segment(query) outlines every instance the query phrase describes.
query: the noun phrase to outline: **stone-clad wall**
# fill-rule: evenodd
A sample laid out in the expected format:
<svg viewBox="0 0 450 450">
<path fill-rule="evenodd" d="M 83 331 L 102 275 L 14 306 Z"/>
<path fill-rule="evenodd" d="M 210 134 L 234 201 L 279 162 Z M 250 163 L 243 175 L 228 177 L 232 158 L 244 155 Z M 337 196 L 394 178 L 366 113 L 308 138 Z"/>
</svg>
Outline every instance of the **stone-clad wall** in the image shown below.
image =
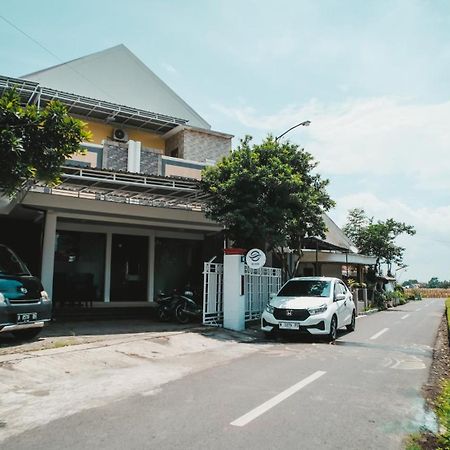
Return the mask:
<svg viewBox="0 0 450 450">
<path fill-rule="evenodd" d="M 184 158 L 184 140 L 183 131 L 181 131 L 173 136 L 166 140 L 165 151 L 166 156 L 171 156 L 172 149 L 173 150 L 177 148 L 178 150 L 178 157 L 180 158 Z"/>
<path fill-rule="evenodd" d="M 127 144 L 123 144 L 116 142 L 105 142 L 103 152 L 103 168 L 110 170 L 114 170 L 127 171 L 128 153 L 128 148 Z"/>
<path fill-rule="evenodd" d="M 141 168 L 140 172 L 151 175 L 160 175 L 161 158 L 161 154 L 154 152 L 155 151 L 141 149 L 140 169 Z"/>
<path fill-rule="evenodd" d="M 228 155 L 231 150 L 231 138 L 221 136 L 213 134 L 200 132 L 193 130 L 184 130 L 183 135 L 184 139 L 183 156 L 184 159 L 201 162 L 210 161 L 219 161 L 224 156 Z"/>
</svg>

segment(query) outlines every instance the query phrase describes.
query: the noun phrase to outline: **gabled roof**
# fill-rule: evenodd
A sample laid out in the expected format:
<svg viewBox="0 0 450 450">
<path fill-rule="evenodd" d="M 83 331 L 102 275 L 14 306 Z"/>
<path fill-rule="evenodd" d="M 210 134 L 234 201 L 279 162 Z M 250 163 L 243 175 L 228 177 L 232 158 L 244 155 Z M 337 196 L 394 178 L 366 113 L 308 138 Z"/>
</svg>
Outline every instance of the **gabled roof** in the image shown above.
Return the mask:
<svg viewBox="0 0 450 450">
<path fill-rule="evenodd" d="M 316 248 L 320 250 L 332 250 L 353 253 L 357 253 L 357 250 L 344 233 L 327 214 L 323 214 L 322 217 L 325 223 L 327 229 L 324 239 L 316 238 L 311 238 L 305 239 L 304 244 L 305 248 L 314 249 Z"/>
<path fill-rule="evenodd" d="M 189 125 L 210 129 L 210 125 L 158 77 L 123 44 L 21 77 L 25 79 L 37 82 L 42 86 L 49 88 L 95 99 L 100 99 L 113 103 L 162 114 L 187 120 Z"/>
</svg>

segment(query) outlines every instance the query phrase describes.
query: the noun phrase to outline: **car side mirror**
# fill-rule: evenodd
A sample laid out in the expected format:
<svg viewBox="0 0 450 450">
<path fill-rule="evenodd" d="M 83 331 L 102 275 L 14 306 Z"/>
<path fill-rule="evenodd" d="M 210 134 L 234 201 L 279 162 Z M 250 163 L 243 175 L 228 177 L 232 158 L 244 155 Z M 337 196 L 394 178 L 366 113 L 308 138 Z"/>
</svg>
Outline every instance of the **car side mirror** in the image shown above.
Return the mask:
<svg viewBox="0 0 450 450">
<path fill-rule="evenodd" d="M 276 293 L 273 293 L 273 292 L 269 294 L 269 298 L 270 300 L 276 297 Z"/>
<path fill-rule="evenodd" d="M 338 301 L 345 300 L 346 297 L 345 294 L 337 294 L 335 298 L 335 301 Z"/>
</svg>

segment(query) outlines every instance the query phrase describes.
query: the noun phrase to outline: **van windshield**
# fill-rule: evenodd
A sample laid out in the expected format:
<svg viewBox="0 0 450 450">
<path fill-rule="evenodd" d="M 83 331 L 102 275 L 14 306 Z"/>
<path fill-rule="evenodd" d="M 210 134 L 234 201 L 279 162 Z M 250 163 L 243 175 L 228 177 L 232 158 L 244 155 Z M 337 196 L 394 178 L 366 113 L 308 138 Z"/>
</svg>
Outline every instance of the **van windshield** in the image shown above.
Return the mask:
<svg viewBox="0 0 450 450">
<path fill-rule="evenodd" d="M 9 275 L 31 275 L 26 267 L 13 252 L 4 246 L 0 246 L 0 274 Z"/>
<path fill-rule="evenodd" d="M 277 295 L 284 297 L 329 297 L 330 293 L 331 283 L 330 281 L 316 280 L 290 280 L 283 286 Z"/>
</svg>

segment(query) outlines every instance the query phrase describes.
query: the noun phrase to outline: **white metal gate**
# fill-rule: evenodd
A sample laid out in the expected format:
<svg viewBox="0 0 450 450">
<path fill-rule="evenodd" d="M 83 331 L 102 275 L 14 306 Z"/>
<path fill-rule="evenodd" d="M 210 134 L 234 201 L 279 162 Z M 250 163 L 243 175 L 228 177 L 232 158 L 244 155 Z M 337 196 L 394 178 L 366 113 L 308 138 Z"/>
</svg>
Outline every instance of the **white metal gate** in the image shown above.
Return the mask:
<svg viewBox="0 0 450 450">
<path fill-rule="evenodd" d="M 278 292 L 281 286 L 281 269 L 276 268 L 264 267 L 260 269 L 251 269 L 245 265 L 245 298 L 246 304 L 245 321 L 258 319 L 269 299 L 270 293 Z M 213 263 L 209 262 L 204 264 L 203 317 L 203 324 L 214 326 L 223 326 L 223 264 Z"/>
<path fill-rule="evenodd" d="M 208 262 L 204 263 L 204 264 L 204 273 L 203 271 L 204 278 L 203 301 L 203 324 L 214 326 L 223 326 L 223 264 Z"/>
<path fill-rule="evenodd" d="M 258 269 L 252 269 L 246 265 L 245 268 L 245 295 L 246 305 L 245 320 L 248 321 L 260 318 L 261 315 L 269 299 L 270 294 L 278 292 L 281 287 L 281 269 L 277 268 L 265 267 Z"/>
</svg>

